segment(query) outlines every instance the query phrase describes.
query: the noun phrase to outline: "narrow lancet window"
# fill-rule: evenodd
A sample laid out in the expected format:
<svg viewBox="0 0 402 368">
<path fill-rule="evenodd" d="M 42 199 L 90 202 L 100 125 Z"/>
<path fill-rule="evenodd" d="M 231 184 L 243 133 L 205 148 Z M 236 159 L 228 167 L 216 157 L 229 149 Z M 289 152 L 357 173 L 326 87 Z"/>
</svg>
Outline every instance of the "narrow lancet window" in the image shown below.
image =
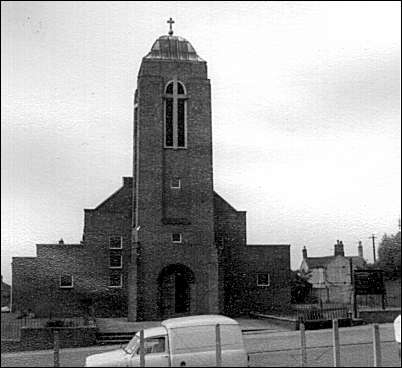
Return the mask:
<svg viewBox="0 0 402 368">
<path fill-rule="evenodd" d="M 180 147 L 185 147 L 185 103 L 186 101 L 182 99 L 178 99 L 178 106 L 177 111 L 178 109 L 177 120 L 177 146 Z"/>
<path fill-rule="evenodd" d="M 164 144 L 166 148 L 186 148 L 187 144 L 186 119 L 186 102 L 187 97 L 185 88 L 183 84 L 175 80 L 176 81 L 169 82 L 165 89 L 165 133 Z"/>
<path fill-rule="evenodd" d="M 173 99 L 171 98 L 167 98 L 165 102 L 166 106 L 165 135 L 165 145 L 168 147 L 173 147 L 174 145 L 173 132 Z"/>
</svg>

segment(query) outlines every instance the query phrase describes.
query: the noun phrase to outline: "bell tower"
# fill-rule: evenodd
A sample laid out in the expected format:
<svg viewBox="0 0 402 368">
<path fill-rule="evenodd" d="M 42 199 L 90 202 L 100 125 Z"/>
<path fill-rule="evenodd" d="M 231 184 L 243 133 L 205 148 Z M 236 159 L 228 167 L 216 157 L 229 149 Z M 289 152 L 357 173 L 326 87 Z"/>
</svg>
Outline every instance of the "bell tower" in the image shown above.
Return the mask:
<svg viewBox="0 0 402 368">
<path fill-rule="evenodd" d="M 149 53 L 143 58 L 138 75 L 134 106 L 133 204 L 132 255 L 129 271 L 128 300 L 128 320 L 148 320 L 192 314 L 218 313 L 218 263 L 214 237 L 211 102 L 210 82 L 207 75 L 207 64 L 197 54 L 191 43 L 181 37 L 173 35 L 172 25 L 174 21 L 170 18 L 168 22 L 170 27 L 168 35 L 161 36 L 154 43 Z"/>
</svg>

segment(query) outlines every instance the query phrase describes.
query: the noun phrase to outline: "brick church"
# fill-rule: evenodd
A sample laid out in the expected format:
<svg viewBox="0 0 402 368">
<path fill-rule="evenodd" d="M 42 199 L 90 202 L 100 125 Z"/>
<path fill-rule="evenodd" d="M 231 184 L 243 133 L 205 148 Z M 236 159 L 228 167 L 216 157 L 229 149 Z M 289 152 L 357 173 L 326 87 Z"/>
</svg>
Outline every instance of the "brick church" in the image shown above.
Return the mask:
<svg viewBox="0 0 402 368">
<path fill-rule="evenodd" d="M 141 63 L 134 98 L 133 177 L 124 177 L 122 187 L 94 209 L 85 209 L 83 237 L 79 244 L 66 244 L 61 240 L 55 244 L 36 244 L 37 257 L 14 257 L 12 263 L 12 311 L 32 311 L 38 316 L 60 316 L 81 315 L 88 312 L 96 316 L 128 316 L 129 321 L 144 320 L 156 320 L 168 317 L 192 314 L 219 313 L 233 316 L 253 311 L 260 312 L 283 308 L 290 303 L 290 245 L 247 245 L 246 240 L 246 213 L 235 209 L 213 190 L 211 103 L 211 88 L 207 73 L 207 63 L 199 57 L 191 44 L 186 39 L 173 35 L 171 22 L 169 34 L 159 37 Z"/>
</svg>

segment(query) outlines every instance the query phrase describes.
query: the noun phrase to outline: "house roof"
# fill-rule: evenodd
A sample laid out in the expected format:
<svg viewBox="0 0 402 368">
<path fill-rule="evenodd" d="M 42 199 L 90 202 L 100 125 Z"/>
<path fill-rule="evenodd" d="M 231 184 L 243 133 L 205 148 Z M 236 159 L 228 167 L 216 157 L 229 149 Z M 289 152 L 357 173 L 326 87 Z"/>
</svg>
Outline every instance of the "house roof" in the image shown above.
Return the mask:
<svg viewBox="0 0 402 368">
<path fill-rule="evenodd" d="M 365 268 L 366 264 L 366 263 L 365 259 L 359 256 L 349 256 L 345 258 L 352 259 L 352 264 L 356 266 L 358 268 Z"/>
<path fill-rule="evenodd" d="M 308 257 L 305 259 L 309 268 L 309 269 L 318 268 L 325 268 L 332 260 L 336 258 L 336 256 L 326 256 L 322 257 Z M 356 256 L 347 256 L 346 259 L 352 259 L 352 264 L 359 268 L 364 268 L 366 264 L 366 262 L 362 257 Z"/>
<path fill-rule="evenodd" d="M 332 256 L 326 256 L 322 257 L 308 257 L 305 259 L 310 269 L 315 268 L 324 268 L 336 257 Z"/>
</svg>

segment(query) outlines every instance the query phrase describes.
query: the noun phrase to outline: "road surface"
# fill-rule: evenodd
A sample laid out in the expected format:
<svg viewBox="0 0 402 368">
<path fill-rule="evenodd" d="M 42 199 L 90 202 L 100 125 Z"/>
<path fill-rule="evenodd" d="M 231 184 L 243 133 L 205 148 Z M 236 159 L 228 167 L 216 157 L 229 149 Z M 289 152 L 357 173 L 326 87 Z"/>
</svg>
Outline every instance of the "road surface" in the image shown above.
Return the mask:
<svg viewBox="0 0 402 368">
<path fill-rule="evenodd" d="M 254 367 L 263 366 L 301 366 L 300 341 L 300 333 L 296 331 L 281 332 L 271 331 L 261 331 L 244 334 L 245 344 L 250 356 L 250 366 Z M 362 367 L 373 366 L 372 325 L 347 328 L 340 328 L 341 360 L 342 366 L 351 366 Z M 332 329 L 306 332 L 308 366 L 333 366 L 332 339 Z M 53 366 L 53 351 L 46 351 L 26 352 L 2 354 L 1 361 L 1 367 L 48 367 Z M 60 367 L 76 367 L 83 366 L 86 356 L 118 348 L 118 346 L 103 346 L 83 348 L 65 349 L 60 350 Z M 396 344 L 394 340 L 392 324 L 382 324 L 380 328 L 382 356 L 383 366 L 394 367 L 401 367 Z"/>
</svg>

